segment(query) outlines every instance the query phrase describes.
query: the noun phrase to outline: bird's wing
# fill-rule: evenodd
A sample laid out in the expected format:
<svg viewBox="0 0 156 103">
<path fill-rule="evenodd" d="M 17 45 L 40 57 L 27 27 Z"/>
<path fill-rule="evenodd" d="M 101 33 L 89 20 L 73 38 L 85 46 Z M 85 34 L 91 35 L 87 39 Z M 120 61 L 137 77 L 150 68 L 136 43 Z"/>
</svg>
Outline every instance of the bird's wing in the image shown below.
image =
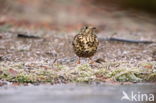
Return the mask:
<svg viewBox="0 0 156 103">
<path fill-rule="evenodd" d="M 81 34 L 78 34 L 74 37 L 73 44 L 74 45 L 81 42 Z"/>
<path fill-rule="evenodd" d="M 97 47 L 99 44 L 99 42 L 96 35 L 94 35 L 94 39 L 95 37 L 94 42 L 95 40 Z"/>
</svg>

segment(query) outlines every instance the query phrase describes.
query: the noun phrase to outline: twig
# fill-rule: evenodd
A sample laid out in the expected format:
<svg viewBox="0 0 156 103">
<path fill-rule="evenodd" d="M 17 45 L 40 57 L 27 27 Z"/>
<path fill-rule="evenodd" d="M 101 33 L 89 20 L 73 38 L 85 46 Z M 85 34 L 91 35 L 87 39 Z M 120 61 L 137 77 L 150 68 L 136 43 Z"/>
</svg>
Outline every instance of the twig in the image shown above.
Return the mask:
<svg viewBox="0 0 156 103">
<path fill-rule="evenodd" d="M 111 41 L 123 42 L 132 43 L 142 43 L 147 44 L 156 43 L 156 42 L 152 41 L 139 40 L 135 40 L 125 39 L 110 37 L 112 38 L 100 38 L 100 40 Z"/>
<path fill-rule="evenodd" d="M 41 37 L 32 35 L 22 34 L 17 34 L 17 37 L 22 38 L 28 38 L 39 39 Z"/>
</svg>

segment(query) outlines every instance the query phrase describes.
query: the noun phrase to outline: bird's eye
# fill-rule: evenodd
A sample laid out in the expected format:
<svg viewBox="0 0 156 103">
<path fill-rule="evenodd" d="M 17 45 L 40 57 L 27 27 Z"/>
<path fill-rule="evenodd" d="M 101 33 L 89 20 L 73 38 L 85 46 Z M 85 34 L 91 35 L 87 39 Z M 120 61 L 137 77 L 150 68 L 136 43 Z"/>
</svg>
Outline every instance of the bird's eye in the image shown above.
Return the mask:
<svg viewBox="0 0 156 103">
<path fill-rule="evenodd" d="M 87 25 L 86 27 L 85 25 L 85 29 L 88 29 Z"/>
</svg>

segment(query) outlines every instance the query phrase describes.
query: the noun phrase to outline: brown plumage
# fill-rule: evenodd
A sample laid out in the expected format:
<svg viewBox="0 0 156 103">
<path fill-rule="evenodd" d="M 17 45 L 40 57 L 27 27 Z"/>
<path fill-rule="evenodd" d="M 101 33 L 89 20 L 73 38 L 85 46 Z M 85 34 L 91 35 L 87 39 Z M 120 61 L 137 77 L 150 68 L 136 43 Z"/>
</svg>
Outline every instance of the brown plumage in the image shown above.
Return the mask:
<svg viewBox="0 0 156 103">
<path fill-rule="evenodd" d="M 90 58 L 96 53 L 97 49 L 99 43 L 97 37 L 95 33 L 95 29 L 97 28 L 93 27 L 90 27 L 86 26 L 82 28 L 80 32 L 81 33 L 79 33 L 75 36 L 72 45 L 73 43 L 73 47 L 75 54 L 79 57 Z M 80 60 L 77 62 L 80 63 Z"/>
</svg>

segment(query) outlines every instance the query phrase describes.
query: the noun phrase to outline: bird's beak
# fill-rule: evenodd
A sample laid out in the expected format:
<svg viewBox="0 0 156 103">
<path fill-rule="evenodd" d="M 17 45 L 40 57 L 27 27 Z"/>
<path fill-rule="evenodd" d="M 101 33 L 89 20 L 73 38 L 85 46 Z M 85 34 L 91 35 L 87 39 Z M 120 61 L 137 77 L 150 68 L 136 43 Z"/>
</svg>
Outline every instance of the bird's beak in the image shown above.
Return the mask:
<svg viewBox="0 0 156 103">
<path fill-rule="evenodd" d="M 92 27 L 93 32 L 98 33 L 98 29 L 97 31 L 96 27 Z"/>
</svg>

